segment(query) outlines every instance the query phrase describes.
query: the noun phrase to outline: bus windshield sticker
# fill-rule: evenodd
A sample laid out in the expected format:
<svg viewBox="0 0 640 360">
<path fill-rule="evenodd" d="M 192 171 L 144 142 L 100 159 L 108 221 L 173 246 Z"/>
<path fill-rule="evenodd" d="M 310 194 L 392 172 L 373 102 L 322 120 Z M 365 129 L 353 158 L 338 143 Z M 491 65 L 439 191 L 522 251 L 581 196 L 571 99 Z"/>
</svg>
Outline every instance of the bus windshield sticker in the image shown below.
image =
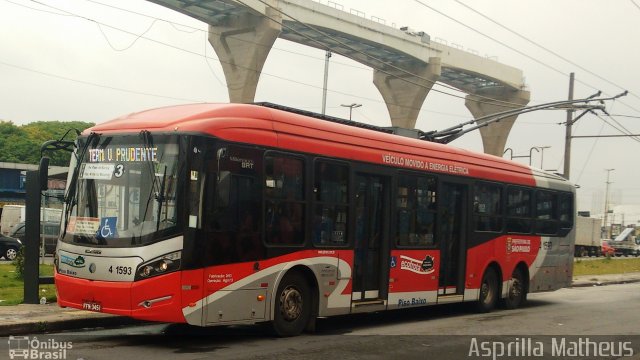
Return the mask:
<svg viewBox="0 0 640 360">
<path fill-rule="evenodd" d="M 110 164 L 104 163 L 100 164 L 92 163 L 83 164 L 83 168 L 81 174 L 81 179 L 106 180 L 111 180 L 114 173 L 115 168 L 115 164 Z"/>
<path fill-rule="evenodd" d="M 96 238 L 101 239 L 107 239 L 117 237 L 117 217 L 103 217 L 100 221 L 99 228 L 96 234 Z"/>
<path fill-rule="evenodd" d="M 85 235 L 95 235 L 100 227 L 100 219 L 91 217 L 78 217 L 72 216 L 69 220 L 67 228 L 67 232 L 72 234 Z"/>
</svg>

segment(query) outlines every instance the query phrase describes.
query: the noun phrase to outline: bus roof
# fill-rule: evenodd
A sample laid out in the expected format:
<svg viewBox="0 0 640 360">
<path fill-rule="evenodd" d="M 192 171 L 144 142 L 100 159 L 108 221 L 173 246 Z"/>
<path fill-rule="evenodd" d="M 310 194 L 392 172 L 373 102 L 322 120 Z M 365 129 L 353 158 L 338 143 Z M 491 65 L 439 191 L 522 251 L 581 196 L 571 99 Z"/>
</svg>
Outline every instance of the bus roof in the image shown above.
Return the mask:
<svg viewBox="0 0 640 360">
<path fill-rule="evenodd" d="M 543 177 L 546 182 L 558 183 L 567 182 L 562 177 L 532 168 L 528 166 L 494 156 L 461 149 L 455 147 L 347 125 L 253 104 L 219 104 L 201 103 L 158 108 L 131 114 L 99 124 L 84 131 L 85 135 L 92 131 L 107 134 L 148 130 L 152 132 L 182 132 L 207 134 L 226 140 L 316 154 L 336 158 L 389 165 L 410 170 L 435 172 L 536 186 L 536 178 Z"/>
</svg>

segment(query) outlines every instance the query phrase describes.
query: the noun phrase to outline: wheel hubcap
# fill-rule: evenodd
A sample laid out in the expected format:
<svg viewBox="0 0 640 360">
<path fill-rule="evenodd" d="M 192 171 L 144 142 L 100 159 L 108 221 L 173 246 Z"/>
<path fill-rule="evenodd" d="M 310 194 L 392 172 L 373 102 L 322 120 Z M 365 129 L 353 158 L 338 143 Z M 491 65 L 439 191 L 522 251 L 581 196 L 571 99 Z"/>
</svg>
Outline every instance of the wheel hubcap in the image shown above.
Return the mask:
<svg viewBox="0 0 640 360">
<path fill-rule="evenodd" d="M 512 278 L 512 283 L 509 294 L 511 299 L 516 299 L 520 297 L 522 293 L 522 288 L 520 280 L 516 278 Z"/>
<path fill-rule="evenodd" d="M 280 300 L 280 311 L 284 319 L 288 321 L 293 321 L 297 319 L 302 313 L 303 301 L 301 293 L 297 289 L 292 287 L 288 287 L 281 293 Z"/>
<path fill-rule="evenodd" d="M 12 249 L 8 249 L 6 254 L 9 261 L 10 260 L 14 260 L 17 255 L 17 254 L 16 250 Z"/>
<path fill-rule="evenodd" d="M 492 300 L 491 297 L 490 285 L 486 281 L 482 283 L 481 290 L 481 298 L 484 303 L 488 303 Z"/>
</svg>

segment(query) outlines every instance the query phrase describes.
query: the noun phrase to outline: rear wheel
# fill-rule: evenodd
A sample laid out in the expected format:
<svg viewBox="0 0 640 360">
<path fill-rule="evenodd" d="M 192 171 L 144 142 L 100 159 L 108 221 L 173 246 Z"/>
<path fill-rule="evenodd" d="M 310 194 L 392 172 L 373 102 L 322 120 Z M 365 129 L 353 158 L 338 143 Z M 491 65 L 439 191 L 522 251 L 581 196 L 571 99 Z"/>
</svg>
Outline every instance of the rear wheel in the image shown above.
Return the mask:
<svg viewBox="0 0 640 360">
<path fill-rule="evenodd" d="M 17 257 L 18 251 L 17 249 L 13 247 L 8 247 L 10 248 L 7 248 L 4 254 L 5 259 L 12 261 Z"/>
<path fill-rule="evenodd" d="M 275 295 L 275 310 L 273 324 L 273 328 L 277 335 L 285 337 L 299 335 L 304 330 L 308 323 L 311 315 L 311 290 L 309 285 L 305 278 L 299 273 L 293 272 L 285 275 L 281 282 Z"/>
<path fill-rule="evenodd" d="M 580 254 L 581 257 L 589 257 L 589 253 L 587 249 L 586 248 L 582 248 Z"/>
<path fill-rule="evenodd" d="M 526 301 L 526 297 L 527 293 L 526 284 L 523 272 L 519 269 L 515 269 L 511 277 L 511 283 L 507 292 L 507 295 L 503 302 L 505 309 L 515 309 L 519 307 Z"/>
<path fill-rule="evenodd" d="M 477 301 L 476 306 L 478 312 L 484 313 L 489 312 L 494 309 L 497 302 L 499 296 L 498 291 L 498 277 L 496 273 L 492 268 L 488 268 L 485 272 L 481 283 L 479 300 Z"/>
</svg>

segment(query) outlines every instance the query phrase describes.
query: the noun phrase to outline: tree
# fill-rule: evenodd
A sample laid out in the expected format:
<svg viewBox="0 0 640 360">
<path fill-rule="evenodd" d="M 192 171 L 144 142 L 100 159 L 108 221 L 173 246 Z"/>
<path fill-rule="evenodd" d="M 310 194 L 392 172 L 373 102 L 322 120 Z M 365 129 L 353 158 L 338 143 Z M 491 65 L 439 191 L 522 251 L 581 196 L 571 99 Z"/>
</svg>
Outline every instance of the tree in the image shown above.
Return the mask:
<svg viewBox="0 0 640 360">
<path fill-rule="evenodd" d="M 93 123 L 83 122 L 39 121 L 18 127 L 10 121 L 0 121 L 0 161 L 5 162 L 10 162 L 34 164 L 38 163 L 40 159 L 40 147 L 46 141 L 54 139 L 60 139 L 68 130 L 72 129 L 83 130 L 94 125 Z M 58 151 L 47 154 L 51 159 L 50 165 L 61 166 L 69 165 L 70 153 L 63 151 Z M 73 130 L 66 136 L 67 140 L 75 140 L 76 134 Z"/>
</svg>

